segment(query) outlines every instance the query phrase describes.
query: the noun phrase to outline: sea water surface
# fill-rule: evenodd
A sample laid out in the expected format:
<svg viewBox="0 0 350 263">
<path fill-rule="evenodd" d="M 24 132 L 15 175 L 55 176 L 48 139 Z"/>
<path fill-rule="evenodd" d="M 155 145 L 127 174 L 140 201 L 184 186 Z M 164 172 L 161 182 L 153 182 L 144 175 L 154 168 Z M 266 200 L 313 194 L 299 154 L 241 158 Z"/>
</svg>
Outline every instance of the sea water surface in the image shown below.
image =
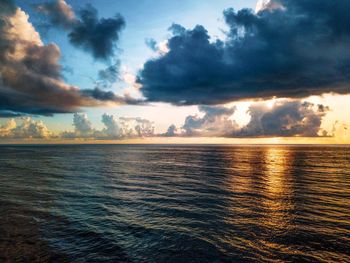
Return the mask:
<svg viewBox="0 0 350 263">
<path fill-rule="evenodd" d="M 350 262 L 350 148 L 327 146 L 227 146 L 116 145 L 73 145 L 69 146 L 0 146 L 0 262 L 306 262 Z"/>
</svg>

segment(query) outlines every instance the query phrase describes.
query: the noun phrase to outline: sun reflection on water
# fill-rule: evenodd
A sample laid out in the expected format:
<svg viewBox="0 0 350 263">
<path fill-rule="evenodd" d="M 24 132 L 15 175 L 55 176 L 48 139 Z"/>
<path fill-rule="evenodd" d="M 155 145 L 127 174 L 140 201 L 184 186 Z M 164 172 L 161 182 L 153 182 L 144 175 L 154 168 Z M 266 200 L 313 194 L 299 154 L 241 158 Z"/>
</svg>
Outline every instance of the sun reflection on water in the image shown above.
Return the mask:
<svg viewBox="0 0 350 263">
<path fill-rule="evenodd" d="M 292 226 L 291 222 L 293 218 L 291 211 L 294 209 L 293 201 L 293 180 L 290 169 L 291 165 L 290 165 L 293 161 L 293 155 L 290 150 L 277 147 L 270 147 L 265 150 L 263 157 L 264 169 L 263 171 L 264 175 L 264 194 L 265 196 L 263 204 L 265 211 L 265 217 L 266 226 L 272 230 L 278 232 L 284 232 L 291 228 Z"/>
<path fill-rule="evenodd" d="M 265 146 L 258 149 L 251 148 L 247 148 L 243 151 L 235 150 L 228 152 L 226 157 L 231 157 L 230 165 L 233 172 L 227 179 L 227 186 L 232 195 L 228 208 L 231 216 L 226 218 L 227 223 L 235 225 L 245 233 L 249 232 L 253 234 L 250 242 L 246 242 L 244 246 L 249 250 L 266 251 L 278 251 L 282 253 L 294 253 L 292 248 L 285 246 L 281 246 L 277 240 L 284 236 L 295 228 L 293 212 L 295 208 L 294 199 L 294 182 L 292 169 L 295 157 L 293 151 L 289 148 L 277 147 L 273 146 L 269 147 Z M 232 237 L 228 237 L 226 241 L 234 245 L 237 243 L 234 232 Z M 235 220 L 237 216 L 240 220 Z M 266 261 L 262 257 L 261 260 Z"/>
</svg>

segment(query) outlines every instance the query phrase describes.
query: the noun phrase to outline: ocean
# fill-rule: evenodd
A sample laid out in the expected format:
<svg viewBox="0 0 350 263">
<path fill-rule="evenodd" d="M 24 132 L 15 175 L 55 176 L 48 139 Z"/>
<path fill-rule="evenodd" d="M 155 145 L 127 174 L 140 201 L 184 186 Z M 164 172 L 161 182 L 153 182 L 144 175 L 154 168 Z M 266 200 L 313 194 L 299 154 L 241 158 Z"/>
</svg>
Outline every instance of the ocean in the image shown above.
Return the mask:
<svg viewBox="0 0 350 263">
<path fill-rule="evenodd" d="M 134 145 L 8 146 L 0 146 L 0 262 L 260 262 L 350 262 L 350 147 L 322 146 L 276 146 Z"/>
</svg>

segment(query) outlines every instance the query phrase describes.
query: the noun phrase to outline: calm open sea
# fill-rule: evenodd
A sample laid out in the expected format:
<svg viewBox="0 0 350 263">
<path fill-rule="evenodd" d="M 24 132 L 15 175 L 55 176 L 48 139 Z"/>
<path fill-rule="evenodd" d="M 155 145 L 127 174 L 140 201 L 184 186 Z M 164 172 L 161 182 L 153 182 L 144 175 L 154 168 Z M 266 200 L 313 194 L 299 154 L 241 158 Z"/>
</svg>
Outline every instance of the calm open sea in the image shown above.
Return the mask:
<svg viewBox="0 0 350 263">
<path fill-rule="evenodd" d="M 0 146 L 0 262 L 270 262 L 301 262 L 305 261 L 336 262 L 350 262 L 350 148 L 345 147 L 317 146 L 304 147 L 296 146 L 168 146 L 81 145 L 77 146 Z"/>
</svg>

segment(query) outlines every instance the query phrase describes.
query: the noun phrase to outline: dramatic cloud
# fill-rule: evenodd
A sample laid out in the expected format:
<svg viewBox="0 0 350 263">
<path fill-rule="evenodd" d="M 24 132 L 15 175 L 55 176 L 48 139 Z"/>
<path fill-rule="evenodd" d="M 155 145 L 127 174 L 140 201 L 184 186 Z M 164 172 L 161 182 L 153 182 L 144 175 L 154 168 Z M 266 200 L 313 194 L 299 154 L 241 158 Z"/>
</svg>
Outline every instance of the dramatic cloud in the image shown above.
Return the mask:
<svg viewBox="0 0 350 263">
<path fill-rule="evenodd" d="M 120 33 L 125 26 L 125 20 L 120 14 L 116 14 L 114 18 L 98 18 L 98 12 L 93 6 L 89 5 L 80 10 L 78 14 L 79 18 L 77 18 L 74 12 L 68 4 L 63 0 L 57 0 L 41 4 L 37 6 L 37 10 L 48 17 L 52 26 L 61 27 L 65 29 L 69 32 L 69 37 L 70 41 L 73 45 L 91 53 L 95 59 L 108 60 L 113 57 L 117 48 L 117 43 L 120 37 Z"/>
<path fill-rule="evenodd" d="M 257 13 L 249 9 L 243 9 L 236 12 L 232 9 L 224 10 L 224 17 L 229 29 L 225 40 L 219 40 L 213 41 L 204 27 L 199 25 L 192 29 L 186 29 L 179 25 L 173 25 L 170 29 L 172 35 L 167 44 L 169 51 L 163 55 L 147 61 L 139 74 L 138 81 L 142 86 L 141 91 L 149 101 L 167 102 L 175 104 L 218 104 L 241 99 L 258 99 L 276 97 L 302 98 L 307 96 L 333 92 L 342 94 L 350 92 L 350 17 L 347 12 L 350 8 L 350 2 L 342 0 L 282 0 L 278 1 L 262 1 Z"/>
<path fill-rule="evenodd" d="M 73 139 L 78 138 L 106 140 L 121 139 L 131 138 L 146 137 L 150 137 L 154 136 L 154 124 L 150 121 L 145 119 L 139 118 L 127 118 L 123 117 L 117 118 L 112 115 L 104 114 L 101 121 L 104 125 L 104 128 L 100 130 L 95 129 L 92 124 L 88 119 L 87 114 L 81 114 L 75 113 L 73 120 L 74 132 L 64 132 L 59 136 L 62 138 L 66 138 Z"/>
<path fill-rule="evenodd" d="M 80 107 L 87 106 L 98 106 L 108 102 L 120 104 L 129 101 L 138 102 L 129 98 L 118 96 L 110 92 L 108 93 L 98 92 L 98 90 L 86 90 L 82 91 L 75 87 L 65 83 L 62 76 L 62 69 L 59 63 L 60 57 L 60 49 L 54 44 L 43 45 L 39 35 L 28 20 L 28 15 L 19 8 L 15 6 L 13 1 L 5 0 L 0 3 L 0 116 L 16 116 L 28 114 L 49 115 L 56 113 L 76 112 Z"/>
<path fill-rule="evenodd" d="M 224 137 L 292 137 L 296 136 L 303 137 L 308 137 L 329 136 L 327 132 L 321 129 L 321 125 L 322 119 L 330 109 L 322 105 L 315 105 L 309 102 L 291 101 L 278 101 L 271 107 L 267 106 L 266 103 L 256 103 L 251 106 L 248 112 L 251 118 L 248 124 L 241 128 L 232 118 L 236 108 L 230 108 L 218 106 L 200 106 L 199 110 L 204 113 L 204 117 L 194 116 L 188 116 L 185 121 L 184 125 L 178 130 L 173 124 L 163 136 L 196 136 L 207 137 L 211 136 Z M 180 130 L 180 132 L 175 131 Z"/>
<path fill-rule="evenodd" d="M 272 137 L 276 136 L 281 137 L 290 137 L 294 136 L 309 137 L 328 136 L 324 130 L 320 135 L 322 119 L 330 109 L 322 105 L 315 105 L 309 102 L 291 101 L 283 101 L 281 102 L 277 102 L 270 108 L 263 104 L 257 104 L 250 107 L 249 112 L 251 119 L 249 123 L 237 133 L 233 134 L 237 136 L 248 137 Z"/>
<path fill-rule="evenodd" d="M 20 125 L 19 123 L 18 125 L 14 119 L 10 119 L 5 125 L 1 126 L 0 127 L 0 139 L 41 139 L 48 138 L 53 135 L 52 134 L 47 128 L 45 125 L 42 121 L 35 121 L 30 118 L 23 118 L 22 117 Z"/>
<path fill-rule="evenodd" d="M 49 114 L 57 112 L 68 112 L 75 109 L 82 104 L 89 104 L 89 99 L 82 97 L 79 93 L 78 89 L 63 82 L 61 76 L 61 69 L 59 64 L 60 52 L 58 47 L 55 44 L 43 45 L 39 35 L 28 21 L 28 16 L 20 9 L 16 7 L 9 0 L 1 3 L 0 18 L 0 107 L 0 112 L 24 113 L 37 114 Z M 6 10 L 11 10 L 11 12 L 6 12 Z"/>
</svg>

